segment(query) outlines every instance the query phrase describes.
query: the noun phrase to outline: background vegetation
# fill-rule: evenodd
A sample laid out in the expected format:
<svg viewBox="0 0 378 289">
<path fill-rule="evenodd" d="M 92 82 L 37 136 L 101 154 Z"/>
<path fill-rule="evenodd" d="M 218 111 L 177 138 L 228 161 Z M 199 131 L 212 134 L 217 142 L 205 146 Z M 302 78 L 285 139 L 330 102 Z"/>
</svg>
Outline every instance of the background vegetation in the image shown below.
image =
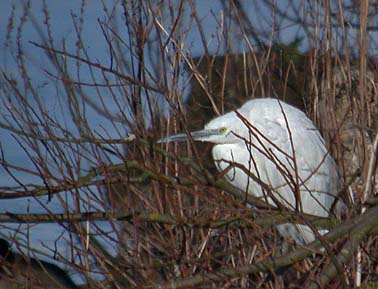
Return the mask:
<svg viewBox="0 0 378 289">
<path fill-rule="evenodd" d="M 0 199 L 32 200 L 45 210 L 0 214 L 0 222 L 9 230 L 9 223 L 21 224 L 56 223 L 66 232 L 58 241 L 69 245 L 67 255 L 47 245 L 42 255 L 58 262 L 84 284 L 83 288 L 280 288 L 345 288 L 357 286 L 375 288 L 378 275 L 378 245 L 377 238 L 378 218 L 376 174 L 377 124 L 376 50 L 377 1 L 218 1 L 219 10 L 212 9 L 203 18 L 201 1 L 144 1 L 132 0 L 103 5 L 104 18 L 97 20 L 97 39 L 107 44 L 107 60 L 100 59 L 90 53 L 84 39 L 85 13 L 92 2 L 78 2 L 78 9 L 66 18 L 75 30 L 75 43 L 69 43 L 56 38 L 52 29 L 48 2 L 41 1 L 41 19 L 37 19 L 31 1 L 10 11 L 4 49 L 10 50 L 17 67 L 11 71 L 3 69 L 0 80 L 0 123 L 3 135 L 21 157 L 12 159 L 8 148 L 2 147 L 0 161 L 3 173 L 13 184 L 0 186 Z M 324 220 L 274 209 L 229 185 L 215 169 L 210 156 L 211 145 L 188 143 L 159 145 L 155 142 L 161 137 L 202 127 L 209 119 L 238 107 L 247 100 L 256 97 L 278 97 L 304 110 L 320 129 L 345 181 L 345 189 L 342 194 L 349 208 L 346 220 Z M 282 252 L 282 241 L 273 225 L 287 220 L 331 227 L 331 233 L 305 248 L 289 243 L 288 252 Z M 28 256 L 35 256 L 28 240 L 32 230 L 25 231 L 12 225 L 12 234 L 1 234 Z M 31 39 L 23 33 L 26 23 L 32 23 L 39 35 L 38 39 Z M 31 48 L 41 50 L 43 60 L 30 59 L 27 51 Z M 214 19 L 216 33 L 209 35 L 205 17 Z M 37 81 L 33 78 L 36 70 L 43 73 L 44 78 Z M 194 45 L 203 52 L 192 56 L 191 49 Z M 49 201 L 54 201 L 59 210 L 49 208 Z M 45 86 L 56 88 L 46 93 Z M 189 41 L 194 33 L 195 43 Z"/>
</svg>

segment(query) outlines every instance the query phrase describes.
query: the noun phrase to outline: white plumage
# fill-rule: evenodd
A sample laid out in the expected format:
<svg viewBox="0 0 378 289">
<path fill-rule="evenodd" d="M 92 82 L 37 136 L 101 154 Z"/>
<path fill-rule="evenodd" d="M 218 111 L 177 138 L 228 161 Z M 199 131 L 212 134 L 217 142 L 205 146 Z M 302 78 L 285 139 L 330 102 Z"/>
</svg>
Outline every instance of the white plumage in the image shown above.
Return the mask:
<svg viewBox="0 0 378 289">
<path fill-rule="evenodd" d="M 233 165 L 226 175 L 227 180 L 236 187 L 275 206 L 283 206 L 292 210 L 323 217 L 329 216 L 330 210 L 341 187 L 341 183 L 335 162 L 329 154 L 323 139 L 311 120 L 301 111 L 277 99 L 255 99 L 249 101 L 237 110 L 211 120 L 203 130 L 191 133 L 194 140 L 210 142 L 215 144 L 212 151 L 214 161 L 219 171 L 223 171 Z M 291 237 L 296 241 L 302 243 L 308 243 L 314 240 L 314 235 L 311 229 L 304 225 L 286 224 L 277 225 L 278 231 L 285 237 Z M 187 134 L 180 134 L 160 140 L 159 142 L 181 141 L 187 139 Z M 268 186 L 270 191 L 263 188 L 256 178 Z"/>
</svg>

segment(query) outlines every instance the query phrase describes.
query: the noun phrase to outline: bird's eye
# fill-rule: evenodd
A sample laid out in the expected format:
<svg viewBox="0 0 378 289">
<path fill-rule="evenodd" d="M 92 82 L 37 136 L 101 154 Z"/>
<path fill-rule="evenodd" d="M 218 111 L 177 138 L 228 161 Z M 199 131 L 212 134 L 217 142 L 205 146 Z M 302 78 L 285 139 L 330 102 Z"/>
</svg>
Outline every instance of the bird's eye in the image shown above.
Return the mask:
<svg viewBox="0 0 378 289">
<path fill-rule="evenodd" d="M 219 129 L 219 131 L 222 135 L 223 134 L 227 131 L 227 128 L 225 127 L 223 127 Z"/>
</svg>

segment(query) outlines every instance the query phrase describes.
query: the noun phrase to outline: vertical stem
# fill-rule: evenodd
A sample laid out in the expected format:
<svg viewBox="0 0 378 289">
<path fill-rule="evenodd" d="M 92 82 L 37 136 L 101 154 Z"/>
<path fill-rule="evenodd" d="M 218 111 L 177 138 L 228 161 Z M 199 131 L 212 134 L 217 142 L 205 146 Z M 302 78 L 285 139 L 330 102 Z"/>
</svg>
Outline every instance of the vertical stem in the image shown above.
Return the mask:
<svg viewBox="0 0 378 289">
<path fill-rule="evenodd" d="M 367 60 L 366 48 L 367 36 L 368 12 L 369 0 L 361 0 L 360 5 L 360 63 L 359 84 L 360 104 L 363 106 L 361 107 L 362 111 L 368 110 L 367 105 L 368 103 L 366 97 L 366 82 Z M 362 252 L 360 246 L 358 246 L 356 260 L 356 267 L 355 287 L 361 287 L 362 269 Z M 367 123 L 367 113 L 361 113 L 360 122 L 361 128 Z M 363 139 L 365 135 L 365 132 L 362 129 L 360 132 Z M 361 213 L 364 213 L 366 209 L 364 206 Z M 370 182 L 370 180 L 367 180 L 366 187 Z M 361 150 L 366 151 L 363 147 Z M 365 194 L 361 197 L 364 198 Z"/>
</svg>

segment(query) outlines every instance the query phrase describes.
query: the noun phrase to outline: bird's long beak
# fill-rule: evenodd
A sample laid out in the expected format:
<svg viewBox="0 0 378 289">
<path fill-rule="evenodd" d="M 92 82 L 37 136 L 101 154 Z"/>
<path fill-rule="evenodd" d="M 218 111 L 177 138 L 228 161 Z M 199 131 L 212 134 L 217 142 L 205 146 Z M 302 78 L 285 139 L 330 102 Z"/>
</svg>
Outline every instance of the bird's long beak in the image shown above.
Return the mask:
<svg viewBox="0 0 378 289">
<path fill-rule="evenodd" d="M 190 132 L 191 137 L 195 140 L 200 141 L 207 141 L 209 137 L 216 135 L 220 135 L 218 130 L 207 130 L 206 129 L 202 130 L 193 132 Z M 162 143 L 177 142 L 184 141 L 189 139 L 189 135 L 184 133 L 174 135 L 163 138 L 158 140 L 158 143 Z"/>
</svg>

